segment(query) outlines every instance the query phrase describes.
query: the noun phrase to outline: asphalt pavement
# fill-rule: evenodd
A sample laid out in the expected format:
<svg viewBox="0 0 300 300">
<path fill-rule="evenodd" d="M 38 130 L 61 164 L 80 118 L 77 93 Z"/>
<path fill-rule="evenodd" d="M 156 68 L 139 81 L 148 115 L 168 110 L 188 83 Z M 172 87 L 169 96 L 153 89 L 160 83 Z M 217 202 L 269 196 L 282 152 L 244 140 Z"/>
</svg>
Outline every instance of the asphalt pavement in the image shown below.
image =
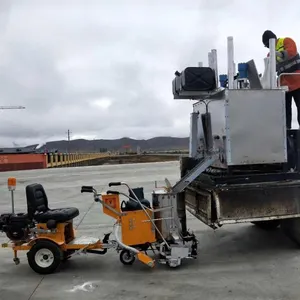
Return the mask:
<svg viewBox="0 0 300 300">
<path fill-rule="evenodd" d="M 131 299 L 220 299 L 225 300 L 246 299 L 299 299 L 300 291 L 299 281 L 300 250 L 278 230 L 270 232 L 263 231 L 251 224 L 227 225 L 215 231 L 188 214 L 188 227 L 193 229 L 199 240 L 199 256 L 197 260 L 185 261 L 178 269 L 171 269 L 164 265 L 157 265 L 152 269 L 136 261 L 132 266 L 124 266 L 119 260 L 118 254 L 112 250 L 103 256 L 91 254 L 73 257 L 61 266 L 60 270 L 54 274 L 43 276 L 34 273 L 28 265 L 25 252 L 19 255 L 21 262 L 16 266 L 10 249 L 0 248 L 0 299 L 22 300 L 53 299 L 98 299 L 120 299 L 124 300 Z M 26 212 L 25 186 L 32 183 L 41 183 L 45 188 L 51 208 L 74 206 L 80 210 L 80 214 L 74 221 L 78 235 L 101 237 L 112 228 L 114 220 L 103 214 L 101 205 L 94 202 L 90 194 L 80 194 L 81 185 L 94 185 L 100 193 L 106 190 L 110 181 L 125 181 L 133 187 L 143 186 L 147 197 L 151 199 L 151 193 L 157 180 L 158 185 L 164 185 L 164 178 L 168 178 L 174 184 L 179 177 L 179 162 L 135 164 L 53 169 L 0 173 L 0 213 L 10 212 L 11 208 L 10 194 L 7 189 L 7 178 L 13 176 L 17 178 L 17 189 L 15 195 L 16 212 Z M 0 234 L 0 243 L 7 241 L 5 234 Z"/>
</svg>

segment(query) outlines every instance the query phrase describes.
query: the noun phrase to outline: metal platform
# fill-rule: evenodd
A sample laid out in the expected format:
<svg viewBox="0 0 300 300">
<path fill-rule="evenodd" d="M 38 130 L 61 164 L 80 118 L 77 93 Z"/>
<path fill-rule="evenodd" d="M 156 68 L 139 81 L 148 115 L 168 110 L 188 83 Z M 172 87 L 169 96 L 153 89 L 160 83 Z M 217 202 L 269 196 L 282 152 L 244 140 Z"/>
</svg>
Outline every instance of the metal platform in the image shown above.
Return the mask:
<svg viewBox="0 0 300 300">
<path fill-rule="evenodd" d="M 230 224 L 246 222 L 261 221 L 276 219 L 280 219 L 300 217 L 300 179 L 296 180 L 262 182 L 258 183 L 238 184 L 210 185 L 206 177 L 202 182 L 202 177 L 193 183 L 185 190 L 185 200 L 188 210 L 196 217 L 208 225 L 213 227 L 225 224 Z"/>
<path fill-rule="evenodd" d="M 296 218 L 300 217 L 300 172 L 284 172 L 282 165 L 274 166 L 262 166 L 260 165 L 252 169 L 246 166 L 244 168 L 224 169 L 219 169 L 212 167 L 207 168 L 186 186 L 183 192 L 183 197 L 187 210 L 193 215 L 212 228 L 226 224 L 260 221 L 279 219 Z M 181 177 L 186 179 L 197 164 L 197 160 L 190 158 L 182 158 L 181 165 Z"/>
<path fill-rule="evenodd" d="M 225 94 L 225 89 L 223 88 L 217 88 L 217 89 L 210 91 L 181 91 L 177 94 L 178 93 L 173 93 L 173 99 L 178 100 L 204 100 L 208 98 L 211 100 L 218 100 L 224 98 Z"/>
<path fill-rule="evenodd" d="M 83 236 L 76 238 L 68 244 L 73 245 L 87 245 L 94 244 L 98 242 L 100 241 L 98 240 L 101 240 L 94 237 Z"/>
</svg>

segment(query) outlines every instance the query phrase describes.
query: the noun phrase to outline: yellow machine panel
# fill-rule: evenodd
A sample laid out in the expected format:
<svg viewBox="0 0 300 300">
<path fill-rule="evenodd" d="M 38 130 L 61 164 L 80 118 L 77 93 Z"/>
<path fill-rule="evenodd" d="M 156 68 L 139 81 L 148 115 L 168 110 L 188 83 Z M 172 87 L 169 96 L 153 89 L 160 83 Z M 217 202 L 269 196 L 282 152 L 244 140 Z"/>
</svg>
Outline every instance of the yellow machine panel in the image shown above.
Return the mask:
<svg viewBox="0 0 300 300">
<path fill-rule="evenodd" d="M 68 222 L 64 223 L 61 223 L 57 224 L 56 230 L 52 232 L 39 233 L 38 236 L 38 238 L 48 238 L 52 240 L 58 244 L 62 244 L 66 243 L 65 237 L 66 237 L 65 231 L 66 232 L 71 225 L 72 228 L 72 223 L 66 223 Z M 37 223 L 37 229 L 42 230 L 47 230 L 47 224 L 43 223 L 39 223 L 38 225 Z M 74 238 L 73 231 L 74 230 L 71 231 L 69 230 L 72 238 Z"/>
<path fill-rule="evenodd" d="M 114 210 L 118 212 L 121 212 L 120 205 L 119 195 L 111 194 L 103 194 L 102 197 L 103 202 L 107 205 L 108 205 Z M 118 217 L 118 215 L 104 205 L 103 206 L 103 213 L 117 219 Z"/>
<path fill-rule="evenodd" d="M 126 215 L 122 216 L 121 220 L 122 230 L 122 242 L 127 245 L 131 246 L 136 245 L 148 243 L 152 243 L 156 241 L 155 234 L 155 229 L 150 221 L 148 217 L 143 210 L 138 210 L 136 211 L 130 211 L 126 212 Z M 152 211 L 147 211 L 152 219 Z"/>
</svg>

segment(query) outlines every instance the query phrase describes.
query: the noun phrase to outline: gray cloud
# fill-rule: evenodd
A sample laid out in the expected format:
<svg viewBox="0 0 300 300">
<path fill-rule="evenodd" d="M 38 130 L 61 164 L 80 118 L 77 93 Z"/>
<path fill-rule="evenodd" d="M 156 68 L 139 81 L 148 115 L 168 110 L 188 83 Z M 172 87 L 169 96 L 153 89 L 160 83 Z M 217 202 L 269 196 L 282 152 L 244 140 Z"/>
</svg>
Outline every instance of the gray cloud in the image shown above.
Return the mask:
<svg viewBox="0 0 300 300">
<path fill-rule="evenodd" d="M 296 1 L 285 1 L 285 11 L 289 11 L 289 16 L 282 16 L 282 7 L 273 1 L 267 0 L 262 3 L 254 0 L 252 2 L 216 0 L 212 1 L 139 1 L 135 0 L 127 1 L 58 0 L 46 1 L 31 0 L 15 2 L 2 0 L 0 6 L 0 105 L 25 105 L 27 110 L 0 111 L 0 146 L 10 146 L 13 142 L 26 144 L 64 138 L 69 127 L 74 137 L 101 138 L 116 138 L 126 136 L 137 138 L 148 138 L 159 135 L 185 136 L 189 135 L 189 114 L 192 109 L 192 101 L 173 101 L 171 85 L 175 70 L 181 70 L 187 66 L 196 65 L 199 60 L 207 64 L 207 53 L 213 48 L 217 48 L 220 73 L 226 72 L 226 37 L 233 34 L 235 42 L 235 59 L 237 63 L 253 58 L 262 72 L 264 56 L 266 52 L 261 43 L 261 34 L 266 28 L 274 29 L 280 35 L 288 35 L 299 41 L 299 33 L 287 25 L 291 14 L 296 14 L 295 9 Z M 297 28 L 298 17 L 295 19 L 293 28 Z"/>
</svg>

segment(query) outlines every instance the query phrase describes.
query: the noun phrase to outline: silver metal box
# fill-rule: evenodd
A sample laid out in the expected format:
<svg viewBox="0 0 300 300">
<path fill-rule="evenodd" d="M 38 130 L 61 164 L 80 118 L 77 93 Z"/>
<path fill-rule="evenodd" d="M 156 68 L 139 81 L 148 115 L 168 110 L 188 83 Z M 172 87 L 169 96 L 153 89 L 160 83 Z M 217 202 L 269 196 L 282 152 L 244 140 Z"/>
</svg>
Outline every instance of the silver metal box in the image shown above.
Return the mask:
<svg viewBox="0 0 300 300">
<path fill-rule="evenodd" d="M 286 130 L 285 103 L 285 93 L 283 90 L 243 89 L 227 90 L 223 99 L 213 100 L 208 103 L 208 110 L 211 115 L 212 129 L 213 136 L 219 136 L 214 141 L 214 150 L 220 150 L 223 154 L 224 161 L 215 163 L 224 166 L 258 164 L 283 163 L 287 161 Z M 204 147 L 203 140 L 203 130 L 201 120 L 201 114 L 205 113 L 205 106 L 202 102 L 194 103 L 193 112 L 199 112 L 198 120 L 197 133 L 190 136 L 191 139 L 195 140 L 199 150 Z"/>
<path fill-rule="evenodd" d="M 281 90 L 244 90 L 228 90 L 228 97 L 225 101 L 226 139 L 226 157 L 228 165 L 236 165 L 270 163 L 282 163 L 287 161 L 285 102 L 285 92 Z"/>
</svg>

